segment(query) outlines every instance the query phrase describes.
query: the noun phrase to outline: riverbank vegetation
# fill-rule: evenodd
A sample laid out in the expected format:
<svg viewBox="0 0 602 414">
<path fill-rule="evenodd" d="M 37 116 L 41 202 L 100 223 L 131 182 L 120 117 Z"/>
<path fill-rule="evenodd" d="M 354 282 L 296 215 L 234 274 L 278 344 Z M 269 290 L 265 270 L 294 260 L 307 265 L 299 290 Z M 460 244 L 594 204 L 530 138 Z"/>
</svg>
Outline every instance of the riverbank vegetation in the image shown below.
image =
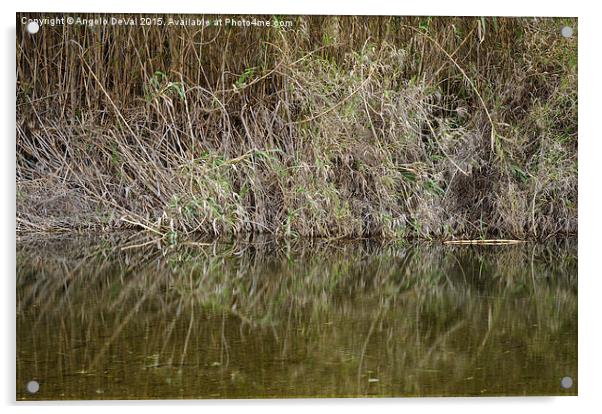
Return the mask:
<svg viewBox="0 0 602 414">
<path fill-rule="evenodd" d="M 212 236 L 263 233 L 287 237 L 359 238 L 363 237 L 448 239 L 453 238 L 496 238 L 525 239 L 577 233 L 577 19 L 525 18 L 495 18 L 266 16 L 270 19 L 293 21 L 292 27 L 53 26 L 30 36 L 21 25 L 19 14 L 16 45 L 17 93 L 17 229 L 19 233 L 136 228 L 172 242 L 195 233 Z M 574 37 L 561 37 L 562 26 L 573 27 Z"/>
</svg>

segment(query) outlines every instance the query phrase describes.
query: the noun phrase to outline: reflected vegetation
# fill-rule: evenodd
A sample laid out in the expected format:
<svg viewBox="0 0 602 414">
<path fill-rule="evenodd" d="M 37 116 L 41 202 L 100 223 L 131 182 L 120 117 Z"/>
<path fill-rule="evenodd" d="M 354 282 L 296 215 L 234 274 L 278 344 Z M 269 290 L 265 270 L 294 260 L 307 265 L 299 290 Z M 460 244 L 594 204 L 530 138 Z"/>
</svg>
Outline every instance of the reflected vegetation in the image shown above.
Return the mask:
<svg viewBox="0 0 602 414">
<path fill-rule="evenodd" d="M 91 239 L 19 240 L 17 244 L 17 399 L 252 398 L 389 396 L 577 395 L 577 248 L 574 242 L 496 246 L 395 245 L 370 242 L 321 241 L 288 243 L 270 240 L 222 243 L 195 242 L 167 248 L 123 236 Z M 30 379 L 40 382 L 40 392 L 29 395 L 24 387 Z M 575 379 L 572 389 L 561 389 L 559 380 L 567 375 Z"/>
</svg>

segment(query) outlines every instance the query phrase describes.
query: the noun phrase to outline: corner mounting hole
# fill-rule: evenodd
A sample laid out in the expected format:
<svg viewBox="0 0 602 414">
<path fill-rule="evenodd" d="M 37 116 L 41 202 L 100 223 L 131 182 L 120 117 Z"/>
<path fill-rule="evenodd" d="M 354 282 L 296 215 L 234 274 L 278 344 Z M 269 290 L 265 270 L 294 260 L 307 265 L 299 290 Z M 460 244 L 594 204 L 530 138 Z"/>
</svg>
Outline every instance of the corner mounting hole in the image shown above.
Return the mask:
<svg viewBox="0 0 602 414">
<path fill-rule="evenodd" d="M 561 30 L 561 35 L 566 38 L 571 38 L 573 35 L 573 28 L 569 26 L 563 26 Z"/>
<path fill-rule="evenodd" d="M 38 23 L 34 21 L 29 21 L 26 26 L 26 30 L 31 34 L 35 34 L 39 31 L 40 27 Z"/>
<path fill-rule="evenodd" d="M 563 377 L 560 382 L 561 387 L 565 389 L 570 389 L 573 385 L 573 380 L 571 377 L 565 376 L 567 377 Z"/>
<path fill-rule="evenodd" d="M 33 394 L 37 393 L 39 391 L 40 385 L 37 381 L 33 380 L 30 380 L 26 385 L 26 389 L 28 393 Z"/>
</svg>

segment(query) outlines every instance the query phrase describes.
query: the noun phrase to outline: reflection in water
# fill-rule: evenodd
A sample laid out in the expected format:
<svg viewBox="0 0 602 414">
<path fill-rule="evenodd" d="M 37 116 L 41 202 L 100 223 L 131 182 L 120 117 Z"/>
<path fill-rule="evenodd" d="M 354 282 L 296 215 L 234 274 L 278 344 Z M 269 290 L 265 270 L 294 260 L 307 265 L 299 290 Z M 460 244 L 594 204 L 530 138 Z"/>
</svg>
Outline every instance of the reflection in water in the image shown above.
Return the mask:
<svg viewBox="0 0 602 414">
<path fill-rule="evenodd" d="M 197 243 L 165 250 L 152 245 L 124 248 L 124 240 L 68 240 L 17 242 L 17 399 L 251 398 L 292 397 L 507 395 L 575 395 L 577 391 L 577 254 L 574 243 L 490 247 L 425 245 L 401 246 L 354 242 L 286 244 L 282 242 L 211 244 Z M 28 394 L 25 387 L 29 380 L 38 380 L 41 389 L 35 394 Z M 560 380 L 568 375 L 575 381 L 571 389 L 561 389 Z"/>
</svg>

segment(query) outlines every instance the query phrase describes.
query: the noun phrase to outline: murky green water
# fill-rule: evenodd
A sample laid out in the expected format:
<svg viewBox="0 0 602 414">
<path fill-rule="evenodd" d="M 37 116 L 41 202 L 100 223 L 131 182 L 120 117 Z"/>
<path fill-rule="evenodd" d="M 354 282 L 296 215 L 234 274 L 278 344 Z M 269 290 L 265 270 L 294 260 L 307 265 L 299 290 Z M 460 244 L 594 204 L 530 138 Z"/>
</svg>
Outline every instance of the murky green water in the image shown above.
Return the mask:
<svg viewBox="0 0 602 414">
<path fill-rule="evenodd" d="M 570 395 L 577 394 L 577 243 L 486 247 L 423 245 L 405 247 L 354 242 L 284 244 L 272 242 L 196 245 L 164 250 L 153 245 L 130 247 L 137 241 L 118 239 L 68 239 L 40 242 L 19 241 L 17 247 L 17 399 L 255 398 L 395 396 Z M 38 380 L 41 389 L 33 395 L 25 390 L 29 380 Z M 570 389 L 561 388 L 559 381 L 569 375 L 575 382 Z"/>
</svg>

